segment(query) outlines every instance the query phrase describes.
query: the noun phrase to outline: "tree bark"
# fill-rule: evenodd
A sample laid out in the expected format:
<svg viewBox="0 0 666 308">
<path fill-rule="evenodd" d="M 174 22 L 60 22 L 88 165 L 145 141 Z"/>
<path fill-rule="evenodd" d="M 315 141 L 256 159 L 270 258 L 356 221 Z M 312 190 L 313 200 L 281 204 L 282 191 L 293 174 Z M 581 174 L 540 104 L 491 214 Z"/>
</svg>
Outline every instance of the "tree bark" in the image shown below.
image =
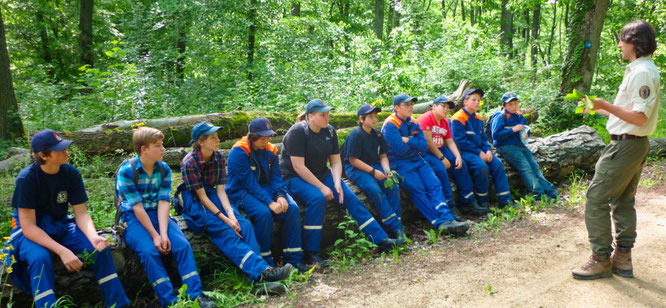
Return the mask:
<svg viewBox="0 0 666 308">
<path fill-rule="evenodd" d="M 300 17 L 301 13 L 301 5 L 300 0 L 296 0 L 292 2 L 291 11 L 291 16 L 298 17 Z"/>
<path fill-rule="evenodd" d="M 80 0 L 80 12 L 79 29 L 80 31 L 79 44 L 81 51 L 80 61 L 84 65 L 86 64 L 93 67 L 93 55 L 92 51 L 93 37 L 93 10 L 94 0 Z"/>
<path fill-rule="evenodd" d="M 383 0 L 375 0 L 374 11 L 374 20 L 373 24 L 374 32 L 376 36 L 379 40 L 383 40 L 383 35 L 384 13 L 384 9 L 385 1 Z"/>
<path fill-rule="evenodd" d="M 463 93 L 474 86 L 467 80 L 461 80 L 457 89 L 452 93 L 445 96 L 449 99 L 455 103 L 456 105 L 451 112 L 455 112 L 461 108 L 463 103 L 462 99 Z M 422 103 L 414 104 L 413 111 L 414 114 L 421 114 L 426 112 L 430 110 L 431 106 L 430 107 L 431 102 L 424 102 Z"/>
<path fill-rule="evenodd" d="M 507 7 L 509 0 L 502 0 L 501 7 L 500 27 L 501 29 L 500 40 L 500 44 L 503 48 L 503 54 L 511 58 L 513 57 L 513 14 Z"/>
<path fill-rule="evenodd" d="M 8 52 L 4 27 L 4 22 L 2 16 L 2 12 L 0 9 L 0 140 L 5 140 L 15 142 L 21 140 L 25 135 L 23 124 L 19 114 L 18 104 L 13 87 L 13 82 L 10 67 L 10 61 Z"/>
<path fill-rule="evenodd" d="M 256 14 L 256 10 L 257 0 L 250 0 L 250 4 L 248 16 L 249 21 L 248 42 L 247 65 L 247 76 L 248 80 L 252 81 L 253 77 L 252 72 L 253 74 L 254 55 L 255 49 L 256 27 L 256 21 L 257 23 Z"/>
<path fill-rule="evenodd" d="M 531 55 L 531 60 L 532 68 L 536 70 L 537 64 L 539 50 L 538 47 L 539 29 L 540 31 L 541 3 L 536 3 L 533 9 L 532 28 L 531 34 L 532 32 Z"/>
<path fill-rule="evenodd" d="M 554 38 L 557 22 L 557 3 L 553 3 L 552 5 L 553 9 L 553 17 L 551 29 L 551 32 L 548 46 L 547 53 L 548 64 L 550 65 L 552 62 L 552 56 L 551 58 L 552 52 L 552 47 L 554 42 Z"/>
<path fill-rule="evenodd" d="M 462 20 L 463 24 L 465 21 L 465 13 L 464 0 L 460 0 L 460 5 Z"/>
<path fill-rule="evenodd" d="M 187 30 L 185 25 L 180 25 L 178 32 L 179 33 L 177 42 L 177 46 L 178 55 L 176 61 L 176 79 L 181 83 L 185 76 L 184 71 L 185 73 L 185 54 L 187 46 L 187 34 L 186 30 Z"/>
<path fill-rule="evenodd" d="M 402 9 L 402 0 L 393 0 L 394 2 L 394 12 L 392 20 L 392 27 L 393 29 L 397 28 L 400 24 L 401 15 Z"/>
<path fill-rule="evenodd" d="M 596 1 L 588 0 L 578 0 L 573 3 L 571 20 L 567 29 L 567 51 L 562 69 L 561 78 L 560 93 L 564 95 L 571 92 L 574 88 L 586 93 L 590 90 L 600 42 L 600 36 L 610 0 L 600 0 Z"/>
</svg>

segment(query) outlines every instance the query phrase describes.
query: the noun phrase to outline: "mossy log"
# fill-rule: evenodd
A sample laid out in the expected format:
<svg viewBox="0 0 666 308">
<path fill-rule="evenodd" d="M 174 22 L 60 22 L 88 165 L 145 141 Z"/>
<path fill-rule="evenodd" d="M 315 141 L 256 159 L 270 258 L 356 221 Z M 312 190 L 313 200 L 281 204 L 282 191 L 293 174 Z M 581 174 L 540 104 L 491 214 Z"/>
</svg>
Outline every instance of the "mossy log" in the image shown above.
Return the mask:
<svg viewBox="0 0 666 308">
<path fill-rule="evenodd" d="M 251 120 L 258 117 L 265 117 L 270 120 L 274 130 L 280 135 L 284 135 L 289 128 L 294 124 L 298 113 L 294 112 L 256 112 L 234 111 L 227 113 L 217 113 L 155 119 L 146 119 L 127 121 L 117 121 L 98 125 L 72 132 L 62 132 L 63 136 L 74 141 L 77 146 L 89 155 L 113 154 L 122 151 L 128 153 L 132 152 L 131 140 L 133 130 L 138 126 L 146 126 L 160 129 L 165 135 L 164 146 L 169 147 L 185 147 L 190 140 L 191 130 L 196 123 L 206 120 L 214 124 L 223 126 L 219 133 L 221 140 L 237 139 L 247 134 L 247 127 Z M 351 127 L 356 126 L 358 121 L 355 113 L 331 113 L 330 124 L 337 128 Z M 386 112 L 381 114 L 380 119 L 385 117 L 390 113 Z"/>
</svg>

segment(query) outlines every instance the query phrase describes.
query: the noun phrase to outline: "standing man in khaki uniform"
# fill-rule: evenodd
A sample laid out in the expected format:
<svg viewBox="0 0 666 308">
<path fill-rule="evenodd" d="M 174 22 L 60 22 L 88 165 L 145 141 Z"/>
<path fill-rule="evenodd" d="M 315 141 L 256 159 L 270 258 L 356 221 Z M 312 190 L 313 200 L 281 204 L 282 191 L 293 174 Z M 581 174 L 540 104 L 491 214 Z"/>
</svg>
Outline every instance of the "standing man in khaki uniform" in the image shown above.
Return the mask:
<svg viewBox="0 0 666 308">
<path fill-rule="evenodd" d="M 587 192 L 585 217 L 592 253 L 590 260 L 580 268 L 573 270 L 573 277 L 577 279 L 595 279 L 605 277 L 611 277 L 613 272 L 623 277 L 633 278 L 633 271 L 631 261 L 631 250 L 636 238 L 636 227 L 635 194 L 649 146 L 647 136 L 653 133 L 657 125 L 660 85 L 659 72 L 651 57 L 656 48 L 655 30 L 648 22 L 637 20 L 624 26 L 619 37 L 620 41 L 618 45 L 622 53 L 622 59 L 630 62 L 625 69 L 624 77 L 615 100 L 612 104 L 600 98 L 594 100 L 594 110 L 601 114 L 609 117 L 606 127 L 611 137 L 611 142 L 605 148 L 596 165 L 594 177 Z M 611 216 L 615 227 L 615 239 L 611 230 Z"/>
</svg>

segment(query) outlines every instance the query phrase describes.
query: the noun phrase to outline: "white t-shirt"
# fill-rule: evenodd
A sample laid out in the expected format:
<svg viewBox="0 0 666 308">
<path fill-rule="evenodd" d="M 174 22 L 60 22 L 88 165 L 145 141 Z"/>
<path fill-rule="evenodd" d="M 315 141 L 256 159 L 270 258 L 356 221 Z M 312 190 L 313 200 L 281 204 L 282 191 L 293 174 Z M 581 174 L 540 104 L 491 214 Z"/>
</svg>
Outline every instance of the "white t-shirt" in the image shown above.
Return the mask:
<svg viewBox="0 0 666 308">
<path fill-rule="evenodd" d="M 626 134 L 630 134 L 640 136 L 647 136 L 653 133 L 656 128 L 658 117 L 658 110 L 660 91 L 660 79 L 659 72 L 650 55 L 636 59 L 626 66 L 624 76 L 617 95 L 613 104 L 631 110 L 644 113 L 648 119 L 646 125 L 641 127 L 626 122 L 611 114 L 607 123 L 606 127 L 609 133 L 617 135 Z"/>
</svg>

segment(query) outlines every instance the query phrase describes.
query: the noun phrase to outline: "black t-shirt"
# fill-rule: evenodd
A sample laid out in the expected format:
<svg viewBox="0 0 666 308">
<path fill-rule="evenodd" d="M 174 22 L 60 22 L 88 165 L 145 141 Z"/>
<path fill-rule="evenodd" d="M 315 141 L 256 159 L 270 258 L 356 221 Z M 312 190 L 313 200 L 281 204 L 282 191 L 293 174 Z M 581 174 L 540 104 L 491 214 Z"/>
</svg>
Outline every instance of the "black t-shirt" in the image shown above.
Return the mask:
<svg viewBox="0 0 666 308">
<path fill-rule="evenodd" d="M 66 218 L 69 205 L 75 205 L 87 202 L 88 198 L 86 193 L 80 172 L 73 166 L 68 164 L 61 165 L 58 173 L 52 175 L 44 172 L 36 162 L 21 171 L 16 180 L 16 186 L 13 195 L 11 206 L 15 208 L 12 216 L 15 218 L 18 226 L 18 208 L 22 208 L 35 209 L 38 224 L 42 216 L 50 216 L 55 220 L 61 220 Z"/>
<path fill-rule="evenodd" d="M 322 183 L 328 173 L 328 160 L 330 155 L 336 154 L 340 154 L 336 131 L 331 127 L 322 129 L 317 133 L 309 129 L 304 120 L 292 126 L 285 135 L 283 142 L 283 147 L 280 162 L 280 169 L 284 179 L 289 179 L 298 176 L 293 167 L 291 161 L 291 156 L 301 157 L 305 157 L 305 165 Z"/>
<path fill-rule="evenodd" d="M 387 144 L 380 132 L 373 128 L 369 134 L 359 126 L 351 131 L 347 137 L 345 142 L 346 142 L 345 164 L 349 162 L 349 156 L 354 157 L 362 161 L 371 166 L 379 163 L 379 154 L 385 154 L 387 150 Z"/>
</svg>

